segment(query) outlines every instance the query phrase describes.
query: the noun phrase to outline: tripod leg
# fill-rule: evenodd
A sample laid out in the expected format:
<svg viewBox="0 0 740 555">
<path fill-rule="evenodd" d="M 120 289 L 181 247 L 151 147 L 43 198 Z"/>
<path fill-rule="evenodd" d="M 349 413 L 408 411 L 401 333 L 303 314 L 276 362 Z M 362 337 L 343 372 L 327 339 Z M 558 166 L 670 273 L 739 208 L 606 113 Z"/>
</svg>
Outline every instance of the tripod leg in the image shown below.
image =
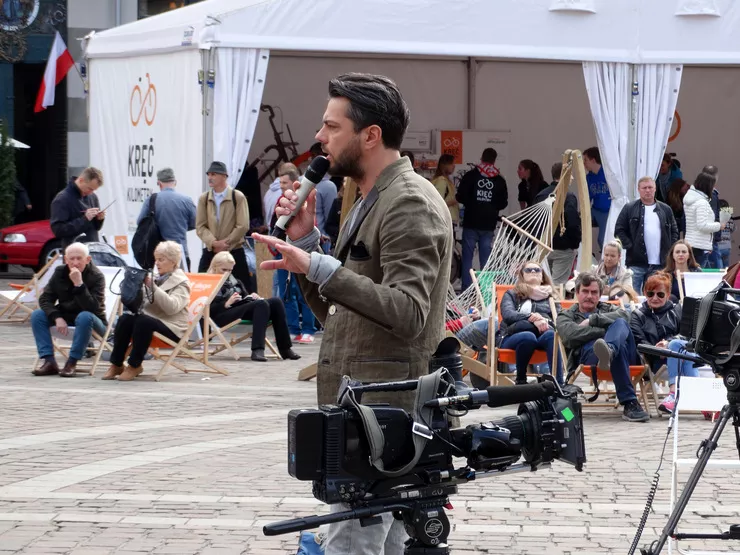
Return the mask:
<svg viewBox="0 0 740 555">
<path fill-rule="evenodd" d="M 674 533 L 679 521 L 702 474 L 712 454 L 716 449 L 721 435 L 730 418 L 737 418 L 736 406 L 725 405 L 708 439 L 703 441 L 697 453 L 698 459 L 696 464 L 659 538 L 648 551 L 642 551 L 648 555 L 658 555 L 667 541 Z"/>
</svg>

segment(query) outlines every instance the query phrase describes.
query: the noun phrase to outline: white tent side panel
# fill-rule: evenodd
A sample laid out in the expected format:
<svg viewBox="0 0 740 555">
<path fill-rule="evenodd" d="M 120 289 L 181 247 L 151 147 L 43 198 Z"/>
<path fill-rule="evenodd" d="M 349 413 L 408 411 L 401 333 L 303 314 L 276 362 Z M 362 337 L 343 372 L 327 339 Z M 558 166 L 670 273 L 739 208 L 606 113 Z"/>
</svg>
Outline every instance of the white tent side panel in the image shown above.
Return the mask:
<svg viewBox="0 0 740 555">
<path fill-rule="evenodd" d="M 713 0 L 721 16 L 699 15 L 676 15 L 685 0 L 594 0 L 595 13 L 579 11 L 552 11 L 555 0 L 334 0 L 210 0 L 100 33 L 91 40 L 88 51 L 89 57 L 118 56 L 216 45 L 233 47 L 356 53 L 441 55 L 572 61 L 604 61 L 715 64 L 740 63 L 740 4 L 734 0 Z"/>
<path fill-rule="evenodd" d="M 102 232 L 110 239 L 115 238 L 117 249 L 132 263 L 130 244 L 143 203 L 154 192 L 158 192 L 156 172 L 165 167 L 173 168 L 177 178 L 177 190 L 197 200 L 204 187 L 203 150 L 203 119 L 201 113 L 201 94 L 196 75 L 201 66 L 201 56 L 197 50 L 176 53 L 118 59 L 93 60 L 90 65 L 89 127 L 90 131 L 90 160 L 92 165 L 101 168 L 107 178 L 98 192 L 102 208 L 115 201 L 110 208 Z M 190 256 L 197 263 L 201 245 L 193 231 L 188 236 Z"/>
</svg>

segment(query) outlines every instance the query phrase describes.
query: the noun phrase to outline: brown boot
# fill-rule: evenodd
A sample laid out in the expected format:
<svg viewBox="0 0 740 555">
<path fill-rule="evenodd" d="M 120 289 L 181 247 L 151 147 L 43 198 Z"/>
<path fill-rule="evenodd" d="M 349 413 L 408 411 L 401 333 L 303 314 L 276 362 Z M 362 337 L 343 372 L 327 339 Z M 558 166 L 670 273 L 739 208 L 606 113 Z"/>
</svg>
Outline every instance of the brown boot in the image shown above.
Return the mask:
<svg viewBox="0 0 740 555">
<path fill-rule="evenodd" d="M 105 375 L 100 379 L 105 380 L 112 380 L 123 373 L 124 370 L 122 366 L 118 366 L 114 364 L 111 364 Z"/>
<path fill-rule="evenodd" d="M 143 372 L 143 367 L 133 367 L 127 364 L 122 373 L 118 377 L 118 381 L 130 381 L 134 379 Z"/>
<path fill-rule="evenodd" d="M 32 374 L 36 376 L 47 376 L 59 374 L 59 366 L 54 358 L 45 360 L 41 367 L 37 369 L 32 371 Z"/>
<path fill-rule="evenodd" d="M 63 369 L 58 373 L 62 377 L 75 377 L 76 373 L 76 366 L 77 362 L 71 359 L 65 363 Z"/>
</svg>

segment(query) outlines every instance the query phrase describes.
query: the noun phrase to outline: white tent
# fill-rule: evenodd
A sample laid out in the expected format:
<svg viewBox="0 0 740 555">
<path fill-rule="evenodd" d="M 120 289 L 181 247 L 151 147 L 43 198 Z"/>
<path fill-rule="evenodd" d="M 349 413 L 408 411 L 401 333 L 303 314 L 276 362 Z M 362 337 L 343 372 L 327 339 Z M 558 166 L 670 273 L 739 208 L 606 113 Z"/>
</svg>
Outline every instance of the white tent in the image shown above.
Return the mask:
<svg viewBox="0 0 740 555">
<path fill-rule="evenodd" d="M 110 224 L 121 242 L 133 231 L 139 206 L 154 184 L 153 169 L 165 166 L 177 167 L 180 189 L 195 197 L 203 188 L 203 172 L 210 159 L 224 160 L 232 170 L 232 185 L 247 160 L 258 116 L 271 51 L 313 52 L 328 56 L 381 54 L 389 57 L 406 55 L 584 62 L 584 75 L 599 146 L 613 197 L 611 227 L 619 210 L 632 196 L 636 176 L 656 173 L 670 130 L 684 64 L 740 64 L 740 7 L 730 0 L 458 0 L 216 0 L 210 0 L 93 35 L 87 47 L 90 81 L 91 162 L 104 168 L 115 181 L 107 194 L 126 198 L 116 205 Z"/>
</svg>

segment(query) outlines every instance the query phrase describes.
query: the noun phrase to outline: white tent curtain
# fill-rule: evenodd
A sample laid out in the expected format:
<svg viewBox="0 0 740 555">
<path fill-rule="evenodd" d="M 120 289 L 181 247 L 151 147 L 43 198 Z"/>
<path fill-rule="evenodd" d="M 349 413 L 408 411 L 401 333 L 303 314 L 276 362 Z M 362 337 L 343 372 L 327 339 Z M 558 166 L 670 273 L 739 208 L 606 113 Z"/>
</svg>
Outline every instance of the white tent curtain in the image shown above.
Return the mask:
<svg viewBox="0 0 740 555">
<path fill-rule="evenodd" d="M 605 243 L 614 237 L 614 229 L 617 217 L 623 206 L 629 202 L 630 181 L 627 175 L 629 159 L 631 65 L 626 63 L 584 62 L 583 65 L 586 87 L 605 176 L 611 192 L 612 200 L 605 238 Z"/>
<path fill-rule="evenodd" d="M 639 85 L 639 94 L 637 108 L 637 157 L 635 183 L 643 176 L 656 177 L 667 144 L 674 118 L 682 76 L 682 66 L 669 64 L 645 64 L 637 66 L 637 77 Z"/>
<path fill-rule="evenodd" d="M 229 171 L 229 184 L 236 186 L 246 165 L 260 111 L 269 59 L 269 50 L 256 49 L 226 48 L 216 47 L 216 56 L 213 116 L 213 159 L 225 162 Z"/>
</svg>

